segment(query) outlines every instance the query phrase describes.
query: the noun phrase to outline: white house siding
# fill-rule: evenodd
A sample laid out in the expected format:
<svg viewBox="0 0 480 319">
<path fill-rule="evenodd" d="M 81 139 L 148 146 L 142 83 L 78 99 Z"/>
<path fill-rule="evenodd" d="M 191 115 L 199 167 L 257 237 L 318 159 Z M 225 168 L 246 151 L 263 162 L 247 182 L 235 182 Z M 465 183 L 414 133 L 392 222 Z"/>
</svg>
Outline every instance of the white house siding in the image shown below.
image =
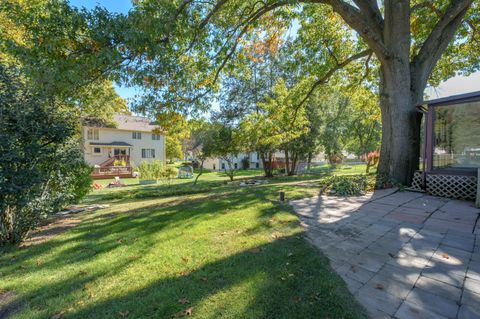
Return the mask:
<svg viewBox="0 0 480 319">
<path fill-rule="evenodd" d="M 258 160 L 255 152 L 250 153 L 241 153 L 234 157 L 232 165 L 233 165 L 235 169 L 235 163 L 236 165 L 236 169 L 242 169 L 242 159 L 246 157 L 249 158 L 249 164 L 250 162 L 249 169 L 262 168 L 263 166 L 260 158 L 258 156 Z M 209 158 L 204 161 L 204 168 L 217 171 L 221 171 L 225 170 L 229 168 L 227 161 L 225 161 L 219 158 Z M 258 162 L 258 167 L 257 165 Z"/>
<path fill-rule="evenodd" d="M 217 158 L 208 158 L 204 161 L 203 166 L 204 168 L 209 170 L 213 170 L 216 171 L 220 169 L 219 159 Z"/>
<path fill-rule="evenodd" d="M 113 128 L 92 128 L 99 130 L 99 140 L 88 139 L 87 131 L 90 127 L 82 127 L 82 134 L 84 150 L 84 157 L 87 162 L 93 166 L 100 164 L 109 158 L 109 151 L 113 156 L 113 148 L 130 148 L 130 162 L 138 165 L 143 161 L 161 160 L 165 162 L 165 136 L 161 135 L 159 140 L 152 140 L 152 132 L 141 132 L 141 139 L 132 139 L 132 131 L 115 129 Z M 99 143 L 124 142 L 133 145 L 130 147 L 102 146 L 91 146 L 90 142 Z M 142 149 L 155 149 L 155 158 L 142 158 Z M 94 147 L 101 147 L 101 153 L 97 155 L 93 151 Z"/>
</svg>

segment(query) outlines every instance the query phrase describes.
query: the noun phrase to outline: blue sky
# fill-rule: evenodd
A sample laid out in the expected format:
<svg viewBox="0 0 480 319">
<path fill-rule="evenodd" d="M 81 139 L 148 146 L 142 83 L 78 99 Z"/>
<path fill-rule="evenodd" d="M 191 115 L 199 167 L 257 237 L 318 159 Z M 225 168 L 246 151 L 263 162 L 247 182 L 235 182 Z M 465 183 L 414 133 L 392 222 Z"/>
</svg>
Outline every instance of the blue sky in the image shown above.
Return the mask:
<svg viewBox="0 0 480 319">
<path fill-rule="evenodd" d="M 98 5 L 104 7 L 110 11 L 114 12 L 123 13 L 127 13 L 132 6 L 131 0 L 69 0 L 70 4 L 77 7 L 84 7 L 88 9 L 93 8 Z"/>
<path fill-rule="evenodd" d="M 468 77 L 457 76 L 443 83 L 437 88 L 427 88 L 426 92 L 430 98 L 444 97 L 451 95 L 466 93 L 474 91 L 480 91 L 480 72 L 477 72 Z M 132 5 L 131 0 L 69 0 L 70 4 L 79 7 L 86 7 L 88 10 L 98 5 L 104 7 L 110 11 L 127 14 Z M 136 93 L 136 89 L 116 86 L 116 89 L 119 95 L 127 99 L 133 97 Z"/>
<path fill-rule="evenodd" d="M 126 14 L 132 6 L 131 0 L 69 0 L 70 4 L 77 7 L 84 7 L 88 9 L 91 9 L 97 6 L 105 7 L 108 11 Z M 122 87 L 115 85 L 115 89 L 120 96 L 126 99 L 133 98 L 137 92 L 134 88 Z"/>
</svg>

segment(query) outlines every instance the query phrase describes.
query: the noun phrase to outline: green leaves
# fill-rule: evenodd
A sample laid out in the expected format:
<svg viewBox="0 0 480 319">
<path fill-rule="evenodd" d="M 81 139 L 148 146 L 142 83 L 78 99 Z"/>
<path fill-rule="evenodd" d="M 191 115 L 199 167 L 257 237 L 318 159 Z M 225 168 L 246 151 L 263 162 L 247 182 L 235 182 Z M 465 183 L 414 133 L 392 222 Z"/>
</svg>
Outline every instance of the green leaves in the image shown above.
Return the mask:
<svg viewBox="0 0 480 319">
<path fill-rule="evenodd" d="M 15 69 L 6 68 L 0 64 L 0 245 L 7 242 L 14 243 L 20 242 L 28 232 L 36 227 L 41 219 L 70 203 L 78 201 L 88 193 L 91 182 L 90 174 L 91 169 L 84 161 L 78 146 L 77 131 L 77 118 L 71 113 L 61 109 L 54 98 L 46 98 L 42 95 L 34 92 L 21 79 L 21 74 Z"/>
</svg>

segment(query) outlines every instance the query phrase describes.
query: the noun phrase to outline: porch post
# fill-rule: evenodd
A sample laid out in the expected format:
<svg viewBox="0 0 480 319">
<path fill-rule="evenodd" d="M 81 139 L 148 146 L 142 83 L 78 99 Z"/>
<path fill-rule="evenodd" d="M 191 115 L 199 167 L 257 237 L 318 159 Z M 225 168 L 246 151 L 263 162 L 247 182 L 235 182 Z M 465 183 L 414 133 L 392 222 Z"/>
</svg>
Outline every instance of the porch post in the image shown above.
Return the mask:
<svg viewBox="0 0 480 319">
<path fill-rule="evenodd" d="M 480 168 L 478 168 L 477 171 L 477 188 L 476 197 L 476 201 L 475 203 L 477 208 L 480 208 Z"/>
<path fill-rule="evenodd" d="M 433 166 L 433 160 L 434 148 L 433 144 L 434 134 L 434 110 L 433 106 L 429 105 L 428 108 L 427 118 L 426 125 L 426 146 L 425 144 L 426 150 L 425 152 L 426 156 L 426 168 L 424 168 L 426 172 L 428 172 L 432 170 Z"/>
</svg>

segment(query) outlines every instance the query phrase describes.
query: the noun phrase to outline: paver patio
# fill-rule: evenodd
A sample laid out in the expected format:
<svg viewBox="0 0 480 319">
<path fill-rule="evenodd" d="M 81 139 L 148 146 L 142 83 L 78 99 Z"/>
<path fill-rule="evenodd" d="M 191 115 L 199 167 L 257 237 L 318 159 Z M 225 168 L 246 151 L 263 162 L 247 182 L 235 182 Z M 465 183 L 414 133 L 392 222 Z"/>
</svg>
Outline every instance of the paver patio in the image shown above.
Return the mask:
<svg viewBox="0 0 480 319">
<path fill-rule="evenodd" d="M 349 289 L 370 313 L 372 318 L 476 318 L 480 318 L 480 224 L 477 220 L 480 212 L 471 202 L 446 199 L 413 192 L 400 192 L 394 189 L 378 191 L 366 196 L 344 198 L 340 197 L 320 196 L 291 202 L 307 231 L 308 239 L 330 259 L 332 267 L 345 281 Z"/>
</svg>

